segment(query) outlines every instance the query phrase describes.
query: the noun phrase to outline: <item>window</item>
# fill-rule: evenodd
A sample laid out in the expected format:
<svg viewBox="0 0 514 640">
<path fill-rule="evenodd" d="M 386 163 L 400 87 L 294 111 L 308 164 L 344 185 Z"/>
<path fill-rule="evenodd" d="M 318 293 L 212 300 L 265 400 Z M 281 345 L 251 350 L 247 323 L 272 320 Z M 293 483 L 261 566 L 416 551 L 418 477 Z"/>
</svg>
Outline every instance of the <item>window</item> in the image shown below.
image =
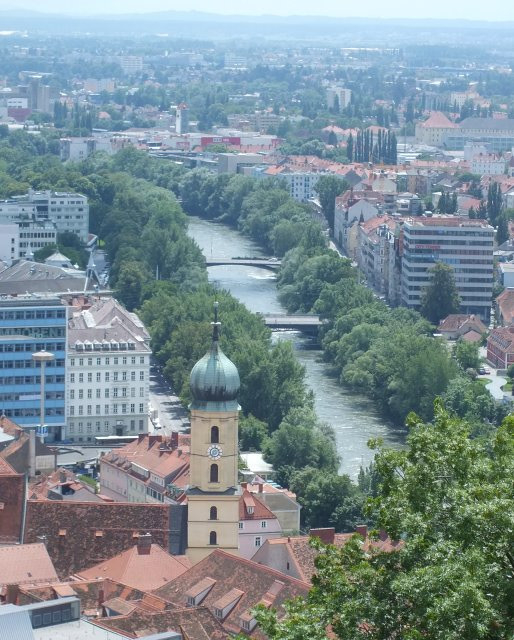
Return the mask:
<svg viewBox="0 0 514 640">
<path fill-rule="evenodd" d="M 127 371 L 123 371 L 122 374 L 122 380 L 125 381 L 127 380 Z"/>
<path fill-rule="evenodd" d="M 72 388 L 72 390 L 70 390 L 70 399 L 74 399 L 75 397 L 75 392 Z"/>
<path fill-rule="evenodd" d="M 131 381 L 135 381 L 136 379 L 136 373 L 135 371 L 131 371 Z"/>
<path fill-rule="evenodd" d="M 254 540 L 254 546 L 256 547 L 260 547 L 262 543 L 262 541 L 261 536 L 256 536 Z"/>
<path fill-rule="evenodd" d="M 87 361 L 88 366 L 92 366 L 92 358 L 88 358 L 88 363 Z"/>
<path fill-rule="evenodd" d="M 240 530 L 244 529 L 244 523 L 240 521 L 239 524 L 239 528 Z"/>
<path fill-rule="evenodd" d="M 90 399 L 92 398 L 92 389 L 88 389 L 87 392 L 87 398 Z"/>
<path fill-rule="evenodd" d="M 79 399 L 83 399 L 83 389 L 79 389 L 78 391 L 78 395 Z"/>
<path fill-rule="evenodd" d="M 98 388 L 96 390 L 96 397 L 97 399 L 101 397 L 101 390 L 102 389 Z"/>
<path fill-rule="evenodd" d="M 131 364 L 134 365 L 136 364 L 136 358 L 137 357 L 133 356 L 131 358 Z"/>
<path fill-rule="evenodd" d="M 109 398 L 110 396 L 110 391 L 107 387 L 104 391 L 105 398 Z"/>
<path fill-rule="evenodd" d="M 101 382 L 101 372 L 96 372 L 96 382 Z"/>
<path fill-rule="evenodd" d="M 211 443 L 219 443 L 219 427 L 217 426 L 212 426 L 211 429 Z"/>
<path fill-rule="evenodd" d="M 217 483 L 218 481 L 218 465 L 216 464 L 211 464 L 210 469 L 210 482 Z"/>
<path fill-rule="evenodd" d="M 144 413 L 144 405 L 145 404 L 141 403 L 139 405 L 139 413 Z"/>
<path fill-rule="evenodd" d="M 96 362 L 97 366 L 100 366 L 101 364 L 101 358 L 99 357 L 97 357 Z"/>
<path fill-rule="evenodd" d="M 70 375 L 70 383 L 74 383 L 75 381 L 75 375 L 76 374 L 72 373 Z"/>
<path fill-rule="evenodd" d="M 139 378 L 142 382 L 145 378 L 144 371 L 140 371 L 140 376 Z"/>
<path fill-rule="evenodd" d="M 215 531 L 211 531 L 209 535 L 209 544 L 212 545 L 216 545 L 217 543 L 217 535 Z"/>
<path fill-rule="evenodd" d="M 135 404 L 130 404 L 130 413 L 135 413 Z"/>
<path fill-rule="evenodd" d="M 108 382 L 110 381 L 110 374 L 111 373 L 107 372 L 105 374 L 105 381 Z"/>
<path fill-rule="evenodd" d="M 122 359 L 122 364 L 125 365 L 127 364 L 127 358 L 125 355 Z"/>
<path fill-rule="evenodd" d="M 90 371 L 87 375 L 87 380 L 90 384 L 92 381 L 92 374 Z"/>
<path fill-rule="evenodd" d="M 261 528 L 263 529 L 267 528 L 267 521 L 263 520 L 262 522 L 261 520 Z"/>
<path fill-rule="evenodd" d="M 84 378 L 83 373 L 79 373 L 79 383 L 83 383 L 84 382 Z"/>
<path fill-rule="evenodd" d="M 217 507 L 213 506 L 211 507 L 210 508 L 210 520 L 217 520 Z"/>
</svg>

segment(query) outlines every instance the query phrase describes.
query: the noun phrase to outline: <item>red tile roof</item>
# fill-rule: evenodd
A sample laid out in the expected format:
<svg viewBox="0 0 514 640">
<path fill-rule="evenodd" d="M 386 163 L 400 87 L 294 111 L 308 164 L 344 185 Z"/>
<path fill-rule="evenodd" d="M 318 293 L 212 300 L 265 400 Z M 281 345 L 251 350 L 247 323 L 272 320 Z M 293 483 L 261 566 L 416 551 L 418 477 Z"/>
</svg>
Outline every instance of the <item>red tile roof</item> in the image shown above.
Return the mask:
<svg viewBox="0 0 514 640">
<path fill-rule="evenodd" d="M 245 487 L 239 501 L 239 520 L 252 520 L 275 519 L 276 515 L 261 501 L 258 498 L 255 494 L 250 492 Z M 252 509 L 252 513 L 248 512 L 250 507 Z"/>
<path fill-rule="evenodd" d="M 419 126 L 426 128 L 458 128 L 458 125 L 450 121 L 444 113 L 437 111 L 433 111 L 430 115 L 428 119 Z"/>
<path fill-rule="evenodd" d="M 316 570 L 314 561 L 317 555 L 317 550 L 310 545 L 310 536 L 288 536 L 290 537 L 272 538 L 267 540 L 256 555 L 256 561 L 264 561 L 266 545 L 275 546 L 282 546 L 285 552 L 281 556 L 284 565 L 286 559 L 295 566 L 301 580 L 310 583 Z M 392 541 L 390 538 L 383 536 L 377 540 L 373 540 L 366 536 L 364 544 L 364 549 L 366 550 L 371 548 L 383 551 L 393 551 L 399 548 L 400 543 Z M 332 534 L 328 540 L 325 536 L 319 536 L 324 542 L 333 544 L 337 547 L 340 547 L 347 543 L 355 533 L 335 534 L 332 528 Z M 320 530 L 328 532 L 331 530 Z"/>
<path fill-rule="evenodd" d="M 0 546 L 0 588 L 10 584 L 35 584 L 39 582 L 58 582 L 57 574 L 44 544 L 42 543 L 31 544 Z"/>
<path fill-rule="evenodd" d="M 220 601 L 232 596 L 236 590 L 244 592 L 223 621 L 223 625 L 226 631 L 236 634 L 242 631 L 241 616 L 249 611 L 265 598 L 266 594 L 276 592 L 273 604 L 281 616 L 283 602 L 299 595 L 306 595 L 309 585 L 299 580 L 286 576 L 275 570 L 217 549 L 179 577 L 155 591 L 158 595 L 179 606 L 183 606 L 186 601 L 186 593 L 207 577 L 216 581 L 202 603 L 214 613 Z M 251 637 L 264 638 L 262 633 L 256 628 Z"/>
<path fill-rule="evenodd" d="M 102 619 L 93 621 L 97 626 L 123 634 L 131 638 L 135 638 L 145 635 L 150 635 L 172 630 L 182 633 L 184 640 L 228 640 L 231 636 L 215 618 L 206 607 L 188 607 L 168 610 L 160 613 L 151 613 L 145 612 L 138 608 L 128 615 Z"/>
<path fill-rule="evenodd" d="M 514 324 L 514 289 L 506 288 L 496 299 L 497 304 L 504 324 L 509 325 Z"/>
<path fill-rule="evenodd" d="M 170 505 L 162 504 L 107 503 L 35 500 L 28 500 L 25 531 L 26 542 L 35 542 L 38 536 L 45 535 L 47 540 L 47 548 L 59 575 L 65 577 L 83 570 L 118 554 L 122 551 L 133 547 L 135 538 L 138 534 L 151 533 L 154 542 L 164 548 L 168 548 L 170 538 L 173 534 L 173 525 L 170 515 Z M 99 531 L 104 532 L 100 538 L 95 534 Z M 65 531 L 64 535 L 60 535 L 59 531 Z"/>
<path fill-rule="evenodd" d="M 142 549 L 140 545 L 136 545 L 118 555 L 81 572 L 77 574 L 80 578 L 88 580 L 98 578 L 109 578 L 113 580 L 144 591 L 154 590 L 184 573 L 191 565 L 189 559 L 185 556 L 173 556 L 168 553 L 157 544 L 151 544 L 149 553 Z"/>
</svg>

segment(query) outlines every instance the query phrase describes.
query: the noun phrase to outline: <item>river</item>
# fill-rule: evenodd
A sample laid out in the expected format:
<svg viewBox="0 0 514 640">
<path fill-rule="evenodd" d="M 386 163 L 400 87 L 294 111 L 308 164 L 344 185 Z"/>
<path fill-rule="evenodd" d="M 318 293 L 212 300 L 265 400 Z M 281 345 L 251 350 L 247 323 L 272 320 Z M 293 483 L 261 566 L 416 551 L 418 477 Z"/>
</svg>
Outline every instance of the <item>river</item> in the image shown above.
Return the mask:
<svg viewBox="0 0 514 640">
<path fill-rule="evenodd" d="M 367 466 L 375 453 L 369 450 L 366 443 L 371 438 L 382 438 L 387 445 L 398 448 L 404 441 L 404 431 L 396 428 L 382 417 L 368 398 L 354 394 L 343 388 L 329 374 L 327 365 L 321 360 L 321 351 L 313 346 L 312 341 L 298 332 L 274 332 L 274 339 L 287 339 L 293 342 L 298 359 L 306 368 L 306 383 L 314 391 L 316 412 L 321 420 L 330 424 L 334 428 L 338 453 L 341 459 L 340 472 L 356 477 L 361 466 Z M 270 313 L 286 313 L 279 300 L 274 273 L 266 269 L 232 265 L 208 268 L 209 281 L 219 287 L 229 291 L 253 312 Z M 188 234 L 195 240 L 206 257 L 255 257 L 264 255 L 259 246 L 234 229 L 190 216 Z"/>
</svg>

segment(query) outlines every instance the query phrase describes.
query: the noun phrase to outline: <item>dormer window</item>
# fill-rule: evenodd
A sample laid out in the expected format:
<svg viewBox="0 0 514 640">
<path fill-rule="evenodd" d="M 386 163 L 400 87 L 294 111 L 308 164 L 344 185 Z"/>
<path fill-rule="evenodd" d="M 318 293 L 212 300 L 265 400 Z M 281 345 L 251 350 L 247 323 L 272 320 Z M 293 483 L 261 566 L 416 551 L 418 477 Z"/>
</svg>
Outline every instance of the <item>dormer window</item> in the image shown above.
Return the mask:
<svg viewBox="0 0 514 640">
<path fill-rule="evenodd" d="M 247 509 L 247 511 L 249 515 L 253 515 L 254 511 L 254 507 L 252 506 L 248 506 Z"/>
</svg>

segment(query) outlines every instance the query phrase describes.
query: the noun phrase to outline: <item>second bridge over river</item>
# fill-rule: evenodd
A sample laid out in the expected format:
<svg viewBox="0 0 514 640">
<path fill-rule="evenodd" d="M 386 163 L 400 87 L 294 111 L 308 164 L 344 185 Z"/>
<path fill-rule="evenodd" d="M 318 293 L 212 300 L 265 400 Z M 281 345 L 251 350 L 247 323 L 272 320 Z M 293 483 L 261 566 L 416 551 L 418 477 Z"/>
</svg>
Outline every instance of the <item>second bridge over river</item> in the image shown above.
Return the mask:
<svg viewBox="0 0 514 640">
<path fill-rule="evenodd" d="M 258 314 L 261 315 L 267 327 L 271 329 L 284 330 L 298 330 L 307 333 L 317 333 L 322 321 L 318 315 L 309 314 L 301 315 L 271 314 Z"/>
<path fill-rule="evenodd" d="M 205 261 L 206 267 L 219 266 L 228 266 L 232 265 L 239 266 L 244 266 L 257 267 L 271 269 L 278 269 L 282 262 L 276 258 L 235 258 L 213 257 L 206 257 Z"/>
</svg>

